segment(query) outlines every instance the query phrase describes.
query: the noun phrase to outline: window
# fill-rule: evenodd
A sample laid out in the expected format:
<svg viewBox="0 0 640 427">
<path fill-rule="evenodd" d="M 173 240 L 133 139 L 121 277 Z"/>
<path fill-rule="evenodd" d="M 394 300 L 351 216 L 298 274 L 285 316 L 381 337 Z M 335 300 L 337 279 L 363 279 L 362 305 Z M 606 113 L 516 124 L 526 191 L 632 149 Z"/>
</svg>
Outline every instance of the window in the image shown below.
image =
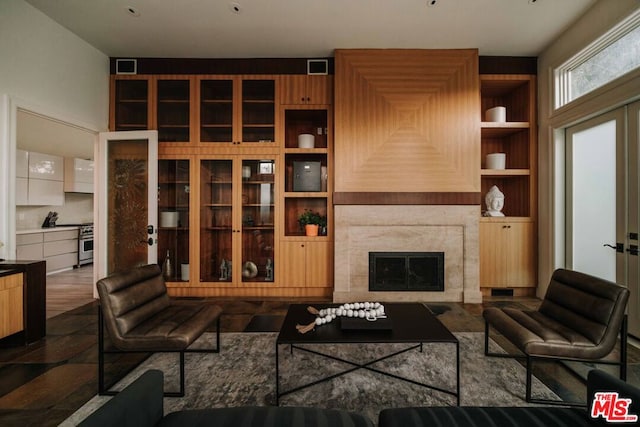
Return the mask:
<svg viewBox="0 0 640 427">
<path fill-rule="evenodd" d="M 556 82 L 555 107 L 558 108 L 614 80 L 631 71 L 640 67 L 640 11 L 638 11 L 562 65 L 556 69 Z"/>
</svg>

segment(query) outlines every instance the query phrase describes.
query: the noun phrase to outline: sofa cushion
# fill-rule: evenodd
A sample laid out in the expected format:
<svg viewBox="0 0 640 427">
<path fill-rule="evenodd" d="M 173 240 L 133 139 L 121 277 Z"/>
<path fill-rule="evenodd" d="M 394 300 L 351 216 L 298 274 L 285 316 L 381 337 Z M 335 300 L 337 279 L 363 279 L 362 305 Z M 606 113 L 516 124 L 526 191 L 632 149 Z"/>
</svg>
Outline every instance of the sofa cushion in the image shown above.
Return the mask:
<svg viewBox="0 0 640 427">
<path fill-rule="evenodd" d="M 252 407 L 239 407 L 208 409 L 188 410 L 171 413 L 161 420 L 158 426 L 166 427 L 173 426 L 208 427 L 212 426 L 219 427 L 241 427 L 245 426 L 276 427 L 298 426 L 305 427 L 373 427 L 372 421 L 360 414 L 339 410 L 304 407 Z"/>
<path fill-rule="evenodd" d="M 212 320 L 220 316 L 222 309 L 213 303 L 207 304 L 200 302 L 195 303 L 190 301 L 172 301 L 165 309 L 137 325 L 126 334 L 126 338 L 119 342 L 118 348 L 122 350 L 151 351 L 157 351 L 184 350 L 206 331 Z"/>
<path fill-rule="evenodd" d="M 590 426 L 591 422 L 586 413 L 583 409 L 554 407 L 417 407 L 415 408 L 400 408 L 386 409 L 380 412 L 378 427 L 417 427 L 440 426 L 458 426 L 471 427 L 475 426 L 510 427 L 571 427 Z"/>
</svg>

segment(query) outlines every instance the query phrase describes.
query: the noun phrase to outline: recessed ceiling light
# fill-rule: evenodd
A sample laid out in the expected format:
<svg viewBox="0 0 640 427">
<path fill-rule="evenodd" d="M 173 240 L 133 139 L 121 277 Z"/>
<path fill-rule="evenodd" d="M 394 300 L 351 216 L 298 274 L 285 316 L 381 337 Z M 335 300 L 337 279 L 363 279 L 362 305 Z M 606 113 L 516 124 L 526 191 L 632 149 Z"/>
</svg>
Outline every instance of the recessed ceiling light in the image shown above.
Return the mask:
<svg viewBox="0 0 640 427">
<path fill-rule="evenodd" d="M 234 13 L 236 14 L 240 14 L 242 9 L 241 8 L 240 4 L 236 2 L 231 2 L 229 5 L 230 10 Z"/>
<path fill-rule="evenodd" d="M 530 4 L 534 4 L 538 2 L 538 0 L 528 0 L 529 5 Z"/>
<path fill-rule="evenodd" d="M 436 5 L 438 2 L 438 0 L 427 0 L 427 6 L 430 7 L 436 6 Z"/>
<path fill-rule="evenodd" d="M 134 17 L 139 17 L 140 15 L 140 13 L 135 7 L 131 6 L 126 6 L 127 13 L 131 16 Z"/>
</svg>

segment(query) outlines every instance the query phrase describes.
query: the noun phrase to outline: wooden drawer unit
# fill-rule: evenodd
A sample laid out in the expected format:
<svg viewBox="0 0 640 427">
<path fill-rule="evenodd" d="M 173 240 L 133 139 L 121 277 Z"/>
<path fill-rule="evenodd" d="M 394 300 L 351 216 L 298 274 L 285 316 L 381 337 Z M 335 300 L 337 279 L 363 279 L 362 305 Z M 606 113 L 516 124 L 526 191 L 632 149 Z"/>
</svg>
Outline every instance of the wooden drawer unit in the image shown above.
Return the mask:
<svg viewBox="0 0 640 427">
<path fill-rule="evenodd" d="M 24 329 L 23 294 L 23 273 L 18 273 L 8 276 L 0 277 L 0 338 L 6 337 Z"/>
</svg>

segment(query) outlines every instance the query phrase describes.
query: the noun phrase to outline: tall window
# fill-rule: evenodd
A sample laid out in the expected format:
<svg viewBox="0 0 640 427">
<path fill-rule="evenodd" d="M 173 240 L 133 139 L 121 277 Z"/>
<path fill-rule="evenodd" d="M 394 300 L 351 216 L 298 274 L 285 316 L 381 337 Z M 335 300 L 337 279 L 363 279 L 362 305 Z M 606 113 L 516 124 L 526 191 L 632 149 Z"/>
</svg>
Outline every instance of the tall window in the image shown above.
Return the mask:
<svg viewBox="0 0 640 427">
<path fill-rule="evenodd" d="M 618 78 L 627 73 L 640 67 L 640 11 L 637 11 L 625 20 L 555 70 L 556 78 L 555 107 L 558 108 Z"/>
</svg>

